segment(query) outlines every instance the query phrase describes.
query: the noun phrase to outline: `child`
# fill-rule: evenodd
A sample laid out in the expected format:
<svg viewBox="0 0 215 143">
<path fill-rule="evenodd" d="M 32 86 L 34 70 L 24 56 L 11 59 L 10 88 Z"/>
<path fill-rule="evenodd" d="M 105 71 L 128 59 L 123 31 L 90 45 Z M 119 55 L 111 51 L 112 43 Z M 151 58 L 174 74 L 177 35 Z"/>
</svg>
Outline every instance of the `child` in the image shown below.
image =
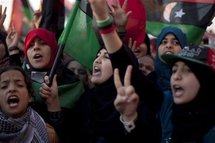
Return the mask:
<svg viewBox="0 0 215 143">
<path fill-rule="evenodd" d="M 31 85 L 31 81 L 25 73 L 23 69 L 19 67 L 7 66 L 9 67 L 2 68 L 0 72 L 0 129 L 0 138 L 1 142 L 13 142 L 22 143 L 33 142 L 48 143 L 48 136 L 46 126 L 44 121 L 37 112 L 33 110 L 30 106 L 30 104 L 33 100 L 33 90 Z"/>
</svg>

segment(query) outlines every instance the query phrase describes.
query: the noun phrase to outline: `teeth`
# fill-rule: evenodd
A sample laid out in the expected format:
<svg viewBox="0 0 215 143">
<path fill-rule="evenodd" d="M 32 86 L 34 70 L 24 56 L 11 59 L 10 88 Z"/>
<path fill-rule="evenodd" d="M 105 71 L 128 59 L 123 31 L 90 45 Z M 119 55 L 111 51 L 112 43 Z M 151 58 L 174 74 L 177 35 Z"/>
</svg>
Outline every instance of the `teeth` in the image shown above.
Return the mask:
<svg viewBox="0 0 215 143">
<path fill-rule="evenodd" d="M 173 54 L 173 53 L 169 51 L 164 54 Z"/>
<path fill-rule="evenodd" d="M 13 95 L 14 96 L 10 96 L 7 101 L 9 103 L 7 104 L 11 104 L 18 103 L 19 102 L 19 98 L 17 96 Z"/>
<path fill-rule="evenodd" d="M 96 66 L 94 68 L 94 72 L 99 72 L 100 70 L 100 68 Z"/>
<path fill-rule="evenodd" d="M 96 66 L 93 68 L 96 70 L 100 69 Z"/>
</svg>

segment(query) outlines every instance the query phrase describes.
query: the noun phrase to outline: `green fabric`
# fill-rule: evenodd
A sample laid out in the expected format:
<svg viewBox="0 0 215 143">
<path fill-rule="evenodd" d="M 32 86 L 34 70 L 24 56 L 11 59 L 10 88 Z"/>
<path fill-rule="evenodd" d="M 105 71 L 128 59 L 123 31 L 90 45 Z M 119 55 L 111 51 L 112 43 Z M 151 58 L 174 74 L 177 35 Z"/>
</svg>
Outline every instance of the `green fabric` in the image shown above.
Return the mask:
<svg viewBox="0 0 215 143">
<path fill-rule="evenodd" d="M 99 43 L 94 30 L 92 26 L 93 21 L 91 17 L 90 17 L 80 9 L 80 1 L 76 1 L 71 14 L 69 18 L 66 26 L 58 41 L 59 45 L 64 45 L 64 52 L 78 61 L 89 69 L 92 70 L 92 68 L 93 62 L 99 49 Z"/>
<path fill-rule="evenodd" d="M 58 87 L 58 91 L 61 107 L 68 108 L 73 108 L 76 103 L 82 94 L 83 94 L 84 90 L 83 84 L 79 81 L 78 82 L 71 84 L 67 84 L 59 86 Z M 35 101 L 38 102 L 43 102 L 43 101 L 40 95 L 39 94 L 39 89 L 41 86 L 41 84 L 36 82 L 33 82 L 33 86 L 35 93 Z"/>
<path fill-rule="evenodd" d="M 147 21 L 146 29 L 147 33 L 149 33 L 155 36 L 156 36 L 160 33 L 160 29 L 161 29 L 167 26 L 174 26 L 180 28 L 185 34 L 186 32 L 187 39 L 188 37 L 188 42 L 191 43 L 199 45 L 201 41 L 205 31 L 204 29 L 197 27 L 194 25 L 175 24 L 171 23 L 169 24 L 161 22 Z"/>
<path fill-rule="evenodd" d="M 33 15 L 31 11 L 28 7 L 24 7 L 23 10 L 25 15 L 28 19 L 29 20 L 33 20 L 32 14 Z"/>
</svg>

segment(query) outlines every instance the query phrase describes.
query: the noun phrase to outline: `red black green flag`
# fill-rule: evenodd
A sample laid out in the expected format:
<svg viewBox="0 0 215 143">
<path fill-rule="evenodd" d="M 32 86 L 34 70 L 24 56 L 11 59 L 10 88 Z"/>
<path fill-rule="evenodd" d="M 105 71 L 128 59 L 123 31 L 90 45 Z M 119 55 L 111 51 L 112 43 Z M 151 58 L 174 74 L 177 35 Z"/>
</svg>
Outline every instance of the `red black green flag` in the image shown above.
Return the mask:
<svg viewBox="0 0 215 143">
<path fill-rule="evenodd" d="M 187 35 L 189 43 L 193 43 L 198 44 L 200 43 L 207 27 L 208 26 L 210 25 L 215 13 L 215 0 L 142 0 L 145 6 L 146 10 L 147 18 L 146 31 L 151 34 L 155 36 L 157 36 L 163 27 L 168 26 L 175 26 L 181 28 Z"/>
</svg>

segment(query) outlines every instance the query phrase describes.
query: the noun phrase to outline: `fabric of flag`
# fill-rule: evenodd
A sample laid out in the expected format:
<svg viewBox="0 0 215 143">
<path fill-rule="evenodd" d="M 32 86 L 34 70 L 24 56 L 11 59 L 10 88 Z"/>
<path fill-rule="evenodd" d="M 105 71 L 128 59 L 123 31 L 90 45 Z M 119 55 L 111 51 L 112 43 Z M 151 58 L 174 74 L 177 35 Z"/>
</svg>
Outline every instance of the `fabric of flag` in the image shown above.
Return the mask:
<svg viewBox="0 0 215 143">
<path fill-rule="evenodd" d="M 72 11 L 65 28 L 58 41 L 59 45 L 63 45 L 64 47 L 64 53 L 72 57 L 91 70 L 92 68 L 93 62 L 99 49 L 100 48 L 98 39 L 95 31 L 93 27 L 93 25 L 92 12 L 89 4 L 87 0 L 77 0 L 74 5 Z"/>
<path fill-rule="evenodd" d="M 55 35 L 57 39 L 59 38 L 64 28 L 65 16 L 65 7 L 63 2 L 59 0 L 46 0 L 42 2 L 42 15 L 41 20 L 39 26 L 40 28 L 44 28 L 49 30 L 50 31 L 51 31 L 56 34 Z"/>
<path fill-rule="evenodd" d="M 32 19 L 32 12 L 29 7 L 28 2 L 27 4 L 26 0 L 17 0 L 13 2 L 13 7 L 12 16 L 11 20 L 10 25 L 13 24 L 15 26 L 16 30 L 17 31 L 19 36 L 21 36 L 26 35 L 28 31 L 31 27 L 30 21 L 31 23 Z"/>
<path fill-rule="evenodd" d="M 147 15 L 147 20 L 146 31 L 154 36 L 157 36 L 160 32 L 163 27 L 168 26 L 175 26 L 180 28 L 183 32 L 187 34 L 187 37 L 190 44 L 192 43 L 195 44 L 200 44 L 200 43 L 205 32 L 208 25 L 209 26 L 210 25 L 215 13 L 215 0 L 168 0 L 164 1 L 156 0 L 142 0 L 145 6 Z"/>
<path fill-rule="evenodd" d="M 12 14 L 11 25 L 12 23 L 15 27 L 19 35 L 21 35 L 23 23 L 22 21 L 24 17 L 23 9 L 22 6 L 23 8 L 22 1 L 20 0 L 15 1 L 17 2 L 13 2 L 13 9 Z"/>
<path fill-rule="evenodd" d="M 79 81 L 72 84 L 66 84 L 58 86 L 58 94 L 60 102 L 61 107 L 68 108 L 72 109 L 77 102 L 80 97 L 84 92 L 84 88 L 82 83 Z M 41 87 L 41 83 L 38 83 L 33 81 L 32 83 L 35 95 L 35 101 L 43 103 L 44 101 L 39 94 L 39 88 Z"/>
</svg>

